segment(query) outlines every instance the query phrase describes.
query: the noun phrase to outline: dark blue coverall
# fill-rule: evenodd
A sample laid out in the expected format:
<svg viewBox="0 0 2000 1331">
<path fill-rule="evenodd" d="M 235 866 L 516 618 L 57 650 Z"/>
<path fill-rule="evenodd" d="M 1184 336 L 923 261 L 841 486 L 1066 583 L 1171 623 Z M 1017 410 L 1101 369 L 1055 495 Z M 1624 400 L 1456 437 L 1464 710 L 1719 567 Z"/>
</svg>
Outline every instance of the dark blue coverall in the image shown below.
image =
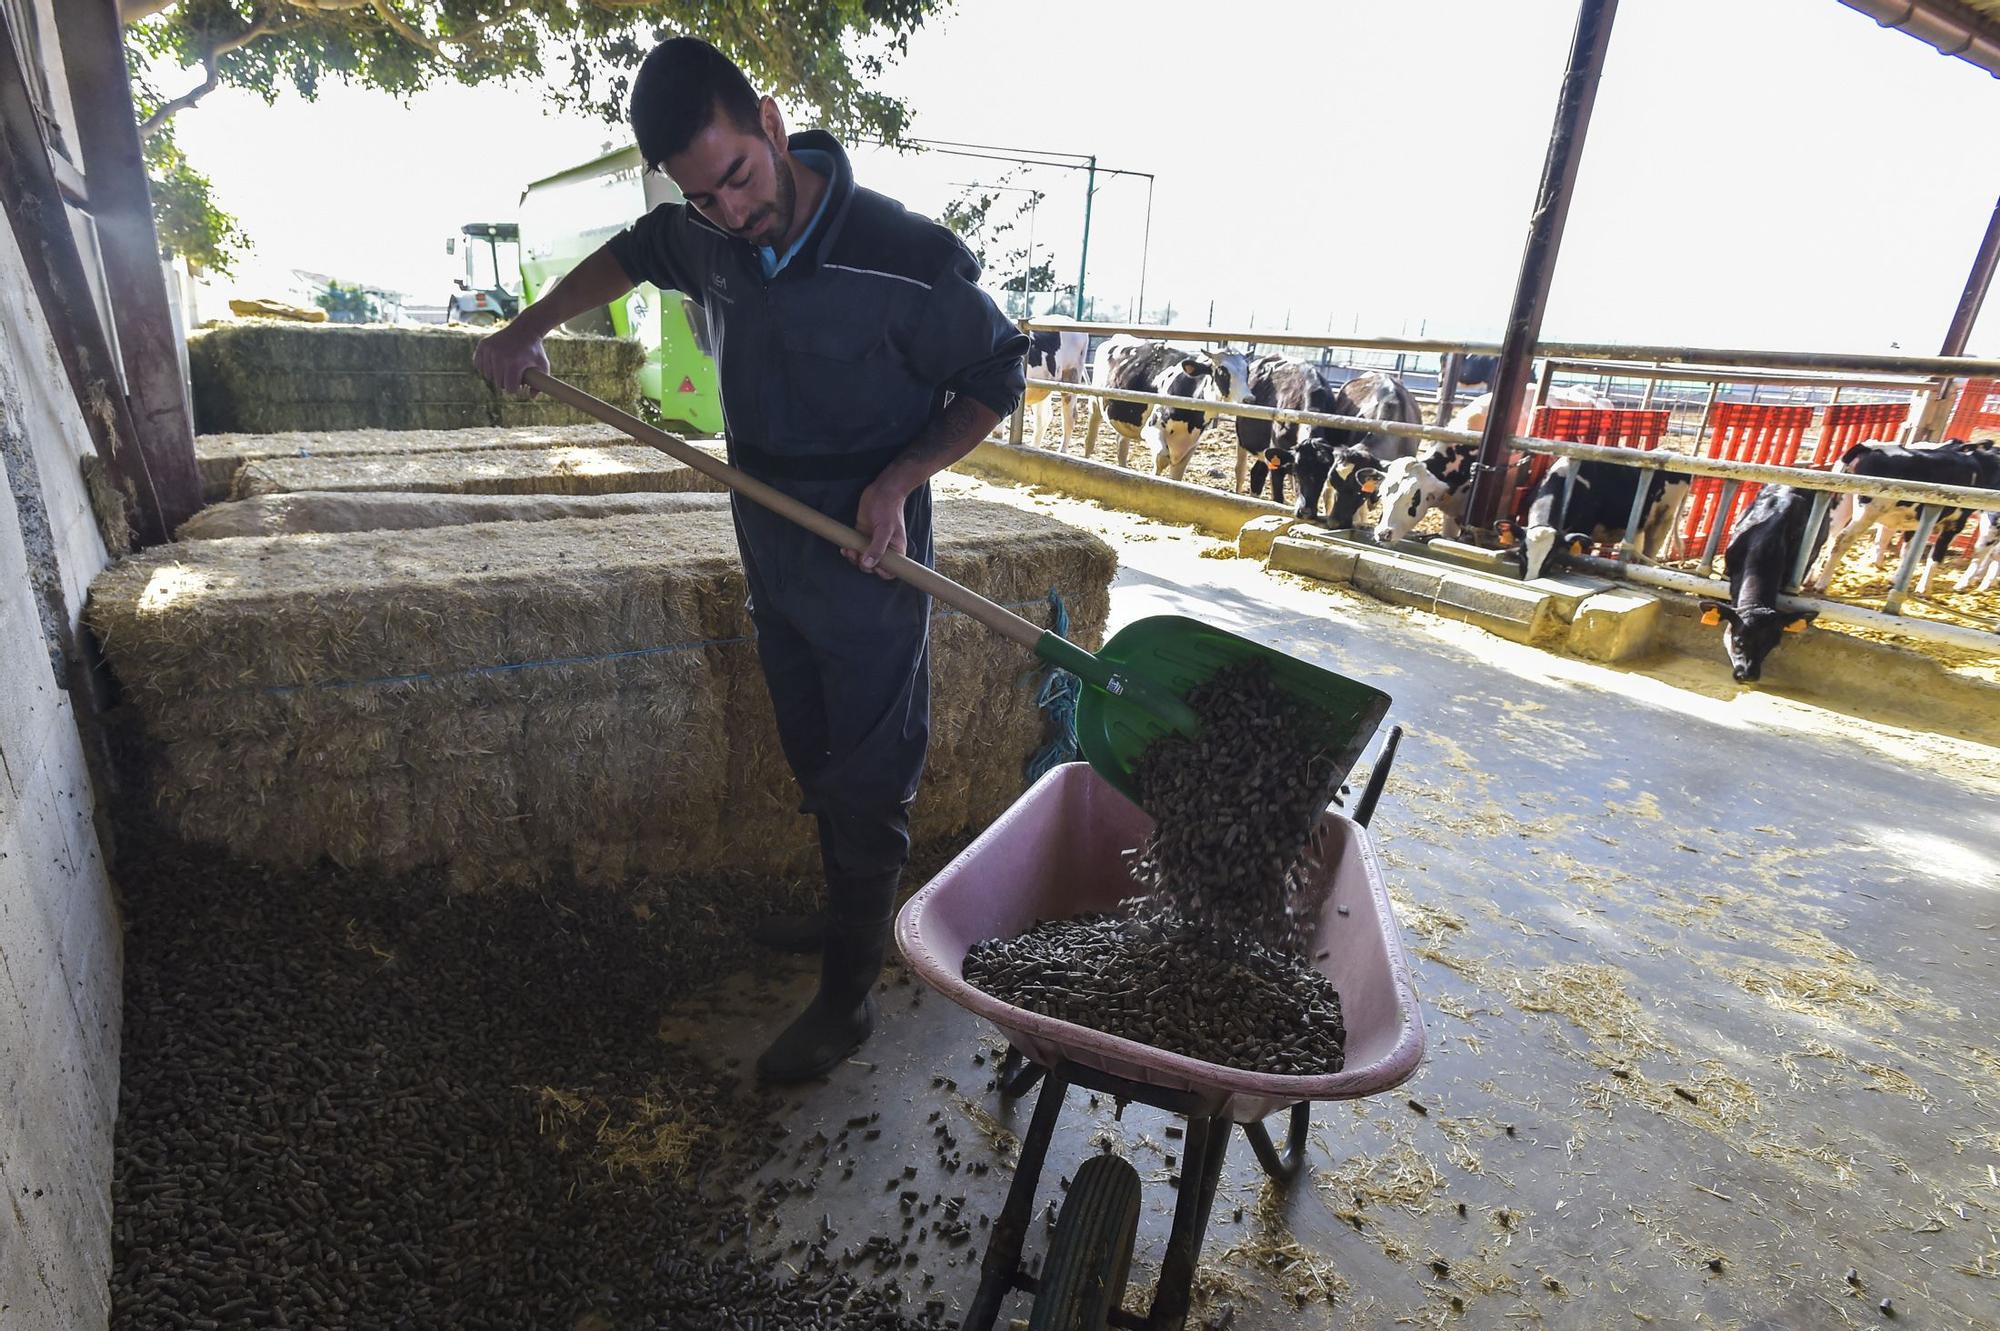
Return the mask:
<svg viewBox="0 0 2000 1331">
<path fill-rule="evenodd" d="M 830 135 L 812 130 L 790 136 L 789 149 L 826 173 L 830 183 L 816 220 L 774 276 L 765 275 L 771 255 L 717 229 L 686 204 L 662 204 L 608 243 L 628 278 L 687 293 L 703 307 L 718 368 L 731 463 L 842 522 L 853 522 L 862 490 L 911 444 L 952 395 L 966 394 L 1006 416 L 1023 394 L 1025 338 L 977 285 L 979 265 L 953 233 L 878 193 L 856 186 L 845 152 Z M 908 810 L 924 766 L 929 724 L 928 597 L 855 568 L 833 545 L 738 496 L 733 508 L 760 656 L 786 756 L 819 827 L 827 877 L 829 924 L 885 935 L 897 884 L 909 850 Z M 932 563 L 932 499 L 927 485 L 909 496 L 905 509 L 909 557 Z"/>
</svg>

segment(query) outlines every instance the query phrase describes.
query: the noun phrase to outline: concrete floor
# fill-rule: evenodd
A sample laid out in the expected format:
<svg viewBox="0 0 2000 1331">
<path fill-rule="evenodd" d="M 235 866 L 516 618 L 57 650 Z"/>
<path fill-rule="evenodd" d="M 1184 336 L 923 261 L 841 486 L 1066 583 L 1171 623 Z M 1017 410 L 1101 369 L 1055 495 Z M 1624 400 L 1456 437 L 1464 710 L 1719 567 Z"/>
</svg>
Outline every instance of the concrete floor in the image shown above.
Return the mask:
<svg viewBox="0 0 2000 1331">
<path fill-rule="evenodd" d="M 1409 735 L 1374 827 L 1418 971 L 1430 1038 L 1426 1065 L 1404 1089 L 1373 1101 L 1315 1106 L 1311 1178 L 1269 1191 L 1242 1140 L 1235 1143 L 1208 1239 L 1198 1309 L 1241 1326 L 1864 1326 L 1887 1320 L 1952 1328 L 2000 1326 L 2000 954 L 2000 747 L 1903 729 L 1893 718 L 1823 710 L 1732 685 L 1720 659 L 1615 671 L 1518 647 L 1468 629 L 1221 558 L 1213 540 L 1093 506 L 953 479 L 951 485 L 1047 510 L 1101 531 L 1121 549 L 1113 624 L 1165 610 L 1204 618 L 1388 689 Z M 964 1196 L 973 1238 L 956 1249 L 931 1237 L 904 1287 L 963 1306 L 1010 1171 L 939 1168 L 939 1125 L 955 1134 L 967 1163 L 984 1156 L 980 1116 L 1024 1130 L 1033 1098 L 1009 1105 L 987 1088 L 1000 1045 L 990 1030 L 934 994 L 891 983 L 878 1036 L 828 1083 L 792 1096 L 774 1177 L 788 1172 L 815 1131 L 836 1139 L 852 1116 L 881 1115 L 831 1149 L 816 1190 L 778 1205 L 769 1232 L 776 1252 L 832 1223 L 835 1249 L 903 1231 L 891 1178 L 913 1165 L 920 1198 Z M 1137 1105 L 1122 1117 L 1074 1090 L 1045 1174 L 1044 1199 L 1108 1131 L 1149 1182 L 1136 1282 L 1156 1269 L 1172 1206 L 1170 1117 Z M 699 1022 L 702 1040 L 751 1051 L 810 989 L 805 971 L 783 966 L 738 987 Z M 1294 1238 L 1311 1258 L 1277 1273 L 1260 1256 Z"/>
</svg>

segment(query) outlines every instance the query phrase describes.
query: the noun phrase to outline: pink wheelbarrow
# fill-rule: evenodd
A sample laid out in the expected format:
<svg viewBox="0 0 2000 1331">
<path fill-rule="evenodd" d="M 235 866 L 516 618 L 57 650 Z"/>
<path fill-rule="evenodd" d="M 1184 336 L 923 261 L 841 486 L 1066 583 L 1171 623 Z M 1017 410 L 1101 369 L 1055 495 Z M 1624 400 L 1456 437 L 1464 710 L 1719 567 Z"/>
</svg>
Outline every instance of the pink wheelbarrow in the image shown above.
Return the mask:
<svg viewBox="0 0 2000 1331">
<path fill-rule="evenodd" d="M 990 1331 L 1010 1289 L 1033 1294 L 1030 1331 L 1093 1331 L 1108 1326 L 1176 1331 L 1187 1323 L 1193 1277 L 1233 1128 L 1239 1124 L 1264 1169 L 1275 1178 L 1290 1179 L 1302 1168 L 1311 1101 L 1359 1098 L 1391 1089 L 1411 1077 L 1422 1059 L 1424 1029 L 1399 931 L 1366 829 L 1394 758 L 1400 727 L 1391 731 L 1352 817 L 1329 809 L 1315 834 L 1316 864 L 1329 887 L 1312 950 L 1340 993 L 1347 1036 L 1345 1068 L 1325 1077 L 1272 1075 L 1215 1065 L 1021 1009 L 973 988 L 962 979 L 963 957 L 980 940 L 1021 935 L 1040 920 L 1111 910 L 1135 892 L 1122 851 L 1141 844 L 1151 820 L 1084 762 L 1053 769 L 903 907 L 895 931 L 903 956 L 925 982 L 998 1027 L 1011 1043 L 1000 1070 L 1001 1093 L 1012 1098 L 1042 1084 L 1006 1203 L 993 1225 L 978 1289 L 962 1324 L 966 1331 Z M 1072 1084 L 1182 1114 L 1188 1119 L 1178 1199 L 1158 1283 L 1144 1318 L 1121 1310 L 1140 1209 L 1140 1178 L 1130 1163 L 1115 1155 L 1097 1155 L 1083 1165 L 1069 1188 L 1039 1277 L 1022 1270 L 1021 1255 L 1049 1143 Z M 1262 1120 L 1285 1107 L 1291 1110 L 1285 1150 L 1280 1154 Z"/>
</svg>

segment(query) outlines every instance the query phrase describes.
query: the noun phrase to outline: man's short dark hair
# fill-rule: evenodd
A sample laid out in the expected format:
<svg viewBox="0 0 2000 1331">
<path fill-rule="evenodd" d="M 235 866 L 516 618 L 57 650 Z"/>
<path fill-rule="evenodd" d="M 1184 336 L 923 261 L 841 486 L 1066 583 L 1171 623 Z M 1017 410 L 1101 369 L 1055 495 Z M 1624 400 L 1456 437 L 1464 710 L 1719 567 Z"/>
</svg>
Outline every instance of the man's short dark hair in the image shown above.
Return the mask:
<svg viewBox="0 0 2000 1331">
<path fill-rule="evenodd" d="M 657 169 L 687 148 L 693 138 L 712 123 L 717 114 L 726 115 L 739 128 L 751 133 L 759 130 L 760 99 L 741 69 L 713 45 L 694 37 L 677 37 L 662 42 L 649 53 L 634 79 L 629 117 L 646 166 Z"/>
</svg>

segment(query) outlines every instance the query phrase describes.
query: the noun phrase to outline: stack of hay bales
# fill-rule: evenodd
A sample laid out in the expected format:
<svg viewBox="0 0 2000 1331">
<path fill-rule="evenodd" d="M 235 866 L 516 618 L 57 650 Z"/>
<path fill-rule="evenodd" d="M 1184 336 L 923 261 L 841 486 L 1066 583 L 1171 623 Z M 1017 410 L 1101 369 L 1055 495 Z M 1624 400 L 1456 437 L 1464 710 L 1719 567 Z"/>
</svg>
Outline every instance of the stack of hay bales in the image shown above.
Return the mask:
<svg viewBox="0 0 2000 1331">
<path fill-rule="evenodd" d="M 93 587 L 87 614 L 151 746 L 153 795 L 176 831 L 252 860 L 292 866 L 320 858 L 390 871 L 444 863 L 465 883 L 572 871 L 589 880 L 639 873 L 790 872 L 810 866 L 816 852 L 779 747 L 754 645 L 729 513 L 714 511 L 481 524 L 427 530 L 201 541 L 156 549 L 106 570 Z M 1026 762 L 1046 738 L 1025 656 L 964 616 L 938 611 L 933 628 L 934 710 L 931 761 L 913 830 L 921 841 L 951 836 L 987 822 L 1020 792 Z M 1115 558 L 1103 541 L 1051 518 L 974 500 L 945 500 L 937 511 L 939 565 L 945 573 L 1043 623 L 1051 589 L 1066 598 L 1075 640 L 1092 647 L 1102 639 Z"/>
<path fill-rule="evenodd" d="M 183 541 L 294 534 L 408 530 L 479 523 L 604 517 L 638 513 L 665 514 L 719 509 L 730 502 L 726 493 L 650 492 L 573 496 L 543 495 L 328 493 L 310 491 L 265 495 L 206 507 L 182 524 L 175 536 Z"/>
<path fill-rule="evenodd" d="M 297 431 L 268 434 L 204 434 L 195 438 L 195 449 L 206 502 L 215 503 L 230 498 L 238 470 L 248 463 L 281 458 L 321 458 L 565 447 L 591 447 L 628 444 L 630 438 L 612 427 L 593 422 L 589 425 L 389 431 L 368 429 L 320 432 Z"/>
<path fill-rule="evenodd" d="M 500 396 L 475 373 L 471 362 L 478 335 L 459 329 L 298 323 L 255 319 L 197 330 L 187 342 L 197 432 L 335 430 L 357 429 L 425 430 L 504 425 L 537 426 L 580 423 L 588 418 L 547 398 L 519 399 Z M 554 335 L 545 341 L 553 374 L 628 411 L 636 411 L 644 351 L 634 340 Z"/>
<path fill-rule="evenodd" d="M 627 442 L 622 444 L 332 457 L 274 458 L 245 464 L 237 472 L 232 495 L 237 498 L 305 492 L 359 492 L 590 495 L 641 491 L 678 492 L 719 489 L 717 482 L 659 450 Z"/>
</svg>

